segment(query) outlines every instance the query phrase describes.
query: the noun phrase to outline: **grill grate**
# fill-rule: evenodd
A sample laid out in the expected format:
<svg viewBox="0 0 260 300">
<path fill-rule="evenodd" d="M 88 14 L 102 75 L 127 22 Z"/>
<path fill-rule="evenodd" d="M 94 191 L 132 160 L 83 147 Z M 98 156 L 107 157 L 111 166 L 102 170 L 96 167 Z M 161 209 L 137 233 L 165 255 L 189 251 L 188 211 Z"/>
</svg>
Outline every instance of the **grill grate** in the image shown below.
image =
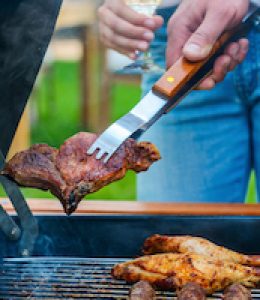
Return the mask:
<svg viewBox="0 0 260 300">
<path fill-rule="evenodd" d="M 121 281 L 115 280 L 110 276 L 111 267 L 116 263 L 124 261 L 123 259 L 102 259 L 70 258 L 48 258 L 17 259 L 5 259 L 3 267 L 0 276 L 0 299 L 16 300 L 21 299 L 114 299 L 119 299 L 123 300 L 128 299 L 128 294 L 130 286 Z M 157 299 L 162 300 L 175 299 L 175 293 L 171 292 L 157 292 Z M 253 299 L 260 299 L 260 290 L 252 290 Z M 221 294 L 217 293 L 212 296 L 208 299 L 221 299 Z"/>
</svg>

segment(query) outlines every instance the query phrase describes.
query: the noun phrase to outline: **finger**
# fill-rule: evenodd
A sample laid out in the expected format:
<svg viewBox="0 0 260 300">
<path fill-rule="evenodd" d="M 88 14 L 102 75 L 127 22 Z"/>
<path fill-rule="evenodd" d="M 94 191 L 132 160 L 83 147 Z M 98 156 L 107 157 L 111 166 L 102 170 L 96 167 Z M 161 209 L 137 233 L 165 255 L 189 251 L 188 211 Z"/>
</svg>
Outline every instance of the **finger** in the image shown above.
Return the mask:
<svg viewBox="0 0 260 300">
<path fill-rule="evenodd" d="M 121 18 L 134 25 L 147 27 L 152 30 L 154 30 L 160 26 L 161 26 L 163 21 L 161 17 L 152 17 L 150 18 L 145 15 L 138 13 L 132 9 L 122 1 L 114 0 L 116 1 L 108 1 L 107 4 L 108 9 L 112 10 L 117 16 Z"/>
<path fill-rule="evenodd" d="M 168 25 L 168 40 L 166 53 L 167 67 L 169 67 L 173 65 L 182 54 L 182 50 L 184 45 L 187 40 L 191 35 L 191 32 L 186 24 L 186 20 L 183 15 L 183 18 L 172 18 Z"/>
<path fill-rule="evenodd" d="M 104 24 L 110 28 L 116 33 L 123 36 L 134 39 L 139 39 L 139 40 L 143 39 L 149 41 L 151 41 L 154 37 L 154 35 L 152 31 L 144 27 L 136 26 L 120 18 L 110 10 L 105 7 L 104 8 L 99 10 L 99 17 L 103 24 Z"/>
<path fill-rule="evenodd" d="M 215 83 L 217 83 L 223 80 L 228 72 L 230 64 L 231 64 L 232 58 L 226 54 L 225 54 L 216 59 L 211 77 L 212 78 L 214 79 Z"/>
<path fill-rule="evenodd" d="M 248 49 L 249 43 L 247 39 L 240 39 L 238 42 L 234 43 L 232 43 L 226 48 L 225 53 L 229 55 L 232 59 L 229 70 L 234 70 L 235 67 L 244 60 L 248 51 Z"/>
<path fill-rule="evenodd" d="M 249 43 L 248 39 L 247 39 L 244 38 L 239 40 L 240 50 L 238 54 L 238 61 L 241 63 L 245 58 L 248 52 L 249 47 Z"/>
<path fill-rule="evenodd" d="M 238 42 L 234 42 L 229 45 L 228 46 L 225 51 L 225 54 L 230 56 L 231 60 L 229 67 L 229 71 L 232 71 L 237 66 L 238 62 L 238 57 L 240 50 L 240 46 Z"/>
<path fill-rule="evenodd" d="M 203 59 L 207 57 L 216 41 L 226 28 L 229 22 L 229 18 L 223 18 L 219 10 L 211 9 L 206 13 L 206 15 L 203 22 L 198 28 L 191 36 L 185 45 L 183 49 L 183 53 L 186 58 L 192 61 L 198 61 Z"/>
<path fill-rule="evenodd" d="M 131 59 L 133 60 L 136 59 L 136 55 L 135 52 L 132 52 L 127 49 L 118 47 L 115 47 L 115 45 L 109 41 L 106 41 L 105 44 L 107 47 L 126 56 L 127 56 Z"/>
<path fill-rule="evenodd" d="M 202 81 L 198 87 L 197 86 L 197 90 L 209 90 L 215 87 L 216 84 L 214 80 L 210 75 L 209 77 L 208 77 Z"/>
<path fill-rule="evenodd" d="M 103 42 L 107 45 L 109 43 L 110 45 L 113 44 L 113 48 L 118 48 L 123 49 L 128 52 L 133 52 L 136 50 L 142 51 L 146 51 L 150 45 L 146 42 L 141 40 L 135 40 L 126 38 L 123 36 L 118 35 L 113 32 L 109 27 L 101 25 L 101 38 Z"/>
</svg>

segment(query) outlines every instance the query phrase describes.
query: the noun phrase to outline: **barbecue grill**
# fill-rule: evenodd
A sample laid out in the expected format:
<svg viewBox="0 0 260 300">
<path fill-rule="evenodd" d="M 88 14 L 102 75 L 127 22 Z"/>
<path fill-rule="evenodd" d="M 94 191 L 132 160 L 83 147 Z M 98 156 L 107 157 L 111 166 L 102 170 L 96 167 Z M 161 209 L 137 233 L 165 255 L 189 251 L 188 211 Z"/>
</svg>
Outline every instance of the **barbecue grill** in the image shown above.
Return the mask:
<svg viewBox="0 0 260 300">
<path fill-rule="evenodd" d="M 0 181 L 13 205 L 6 199 L 0 200 L 0 259 L 4 259 L 0 264 L 0 299 L 16 300 L 23 299 L 127 299 L 129 285 L 113 279 L 110 275 L 111 268 L 114 264 L 140 255 L 140 248 L 145 238 L 153 234 L 188 234 L 207 238 L 217 243 L 235 250 L 250 254 L 260 253 L 260 243 L 258 236 L 260 229 L 260 206 L 241 205 L 157 204 L 98 202 L 82 202 L 76 214 L 69 217 L 64 215 L 59 201 L 35 200 L 28 200 L 29 207 L 17 185 L 4 176 L 0 176 Z M 1 70 L 0 91 L 0 170 L 3 168 L 6 156 L 23 110 L 30 92 L 53 29 L 61 0 L 18 0 L 14 1 L 4 0 L 0 14 L 0 39 L 2 47 L 0 51 Z M 158 292 L 158 299 L 171 299 L 176 295 L 172 292 Z M 252 290 L 253 299 L 260 299 L 260 290 Z M 220 299 L 221 294 L 216 293 L 210 299 Z M 36 34 L 32 34 L 32 28 Z"/>
<path fill-rule="evenodd" d="M 167 204 L 124 202 L 124 203 L 99 201 L 95 202 L 81 202 L 77 213 L 69 217 L 65 215 L 59 202 L 54 200 L 27 200 L 39 225 L 39 234 L 31 257 L 23 258 L 19 255 L 19 242 L 10 241 L 4 234 L 0 234 L 0 240 L 4 253 L 4 260 L 0 277 L 0 299 L 127 299 L 130 286 L 121 281 L 113 279 L 110 275 L 111 267 L 115 264 L 137 256 L 141 254 L 140 249 L 145 238 L 155 233 L 164 234 L 188 234 L 205 237 L 217 243 L 235 250 L 251 254 L 259 254 L 260 242 L 257 235 L 260 230 L 260 205 L 255 205 Z M 19 224 L 18 219 L 9 202 L 3 199 L 1 202 L 5 210 L 12 215 L 13 221 Z M 174 299 L 175 292 L 157 292 L 158 299 Z M 252 293 L 253 299 L 260 299 L 260 290 L 254 289 Z M 216 293 L 208 299 L 221 299 L 221 293 Z"/>
</svg>

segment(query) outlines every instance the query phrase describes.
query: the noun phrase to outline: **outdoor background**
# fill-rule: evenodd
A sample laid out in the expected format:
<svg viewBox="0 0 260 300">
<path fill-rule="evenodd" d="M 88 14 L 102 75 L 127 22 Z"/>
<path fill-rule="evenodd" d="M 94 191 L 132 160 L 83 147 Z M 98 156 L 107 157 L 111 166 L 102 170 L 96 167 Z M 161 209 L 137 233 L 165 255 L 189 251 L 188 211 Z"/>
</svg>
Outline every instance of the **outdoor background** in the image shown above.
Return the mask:
<svg viewBox="0 0 260 300">
<path fill-rule="evenodd" d="M 111 122 L 113 122 L 132 108 L 140 98 L 141 91 L 140 86 L 140 78 L 136 76 L 119 76 L 114 72 L 128 62 L 112 53 L 106 51 L 98 41 L 98 35 L 96 17 L 97 6 L 103 1 L 79 0 L 65 0 L 58 22 L 57 28 L 50 46 L 30 100 L 29 105 L 18 133 L 10 156 L 17 151 L 27 148 L 30 144 L 45 143 L 58 148 L 67 138 L 80 131 L 89 131 L 98 132 Z M 114 183 L 98 192 L 88 196 L 89 199 L 136 200 L 136 175 L 132 172 L 128 172 L 127 176 L 121 181 Z M 50 193 L 32 189 L 23 189 L 25 197 L 42 198 L 48 198 L 53 197 Z M 254 181 L 252 175 L 247 201 L 255 202 Z M 4 196 L 4 192 L 0 190 L 0 196 Z"/>
</svg>

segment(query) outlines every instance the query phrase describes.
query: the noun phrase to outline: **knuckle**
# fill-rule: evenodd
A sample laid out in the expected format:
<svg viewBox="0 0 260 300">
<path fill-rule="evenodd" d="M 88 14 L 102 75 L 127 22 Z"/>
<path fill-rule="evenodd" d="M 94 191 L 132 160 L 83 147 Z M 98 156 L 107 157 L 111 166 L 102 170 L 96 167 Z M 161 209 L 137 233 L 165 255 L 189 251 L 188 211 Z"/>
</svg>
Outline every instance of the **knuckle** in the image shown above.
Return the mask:
<svg viewBox="0 0 260 300">
<path fill-rule="evenodd" d="M 113 29 L 120 28 L 120 27 L 116 18 L 111 18 L 110 23 L 109 23 L 111 28 Z"/>
<path fill-rule="evenodd" d="M 197 40 L 204 41 L 208 41 L 210 39 L 209 34 L 209 33 L 201 29 L 194 33 L 194 38 Z"/>
<path fill-rule="evenodd" d="M 233 17 L 234 19 L 237 13 L 237 9 L 236 6 L 232 5 L 229 4 L 229 3 L 226 5 L 222 6 L 221 10 L 219 10 L 219 15 L 221 15 L 221 17 L 227 18 L 231 20 L 233 20 Z"/>
<path fill-rule="evenodd" d="M 122 40 L 123 40 L 120 36 L 114 35 L 113 34 L 112 40 L 114 44 L 118 45 L 123 46 L 123 44 L 124 44 Z"/>
</svg>

